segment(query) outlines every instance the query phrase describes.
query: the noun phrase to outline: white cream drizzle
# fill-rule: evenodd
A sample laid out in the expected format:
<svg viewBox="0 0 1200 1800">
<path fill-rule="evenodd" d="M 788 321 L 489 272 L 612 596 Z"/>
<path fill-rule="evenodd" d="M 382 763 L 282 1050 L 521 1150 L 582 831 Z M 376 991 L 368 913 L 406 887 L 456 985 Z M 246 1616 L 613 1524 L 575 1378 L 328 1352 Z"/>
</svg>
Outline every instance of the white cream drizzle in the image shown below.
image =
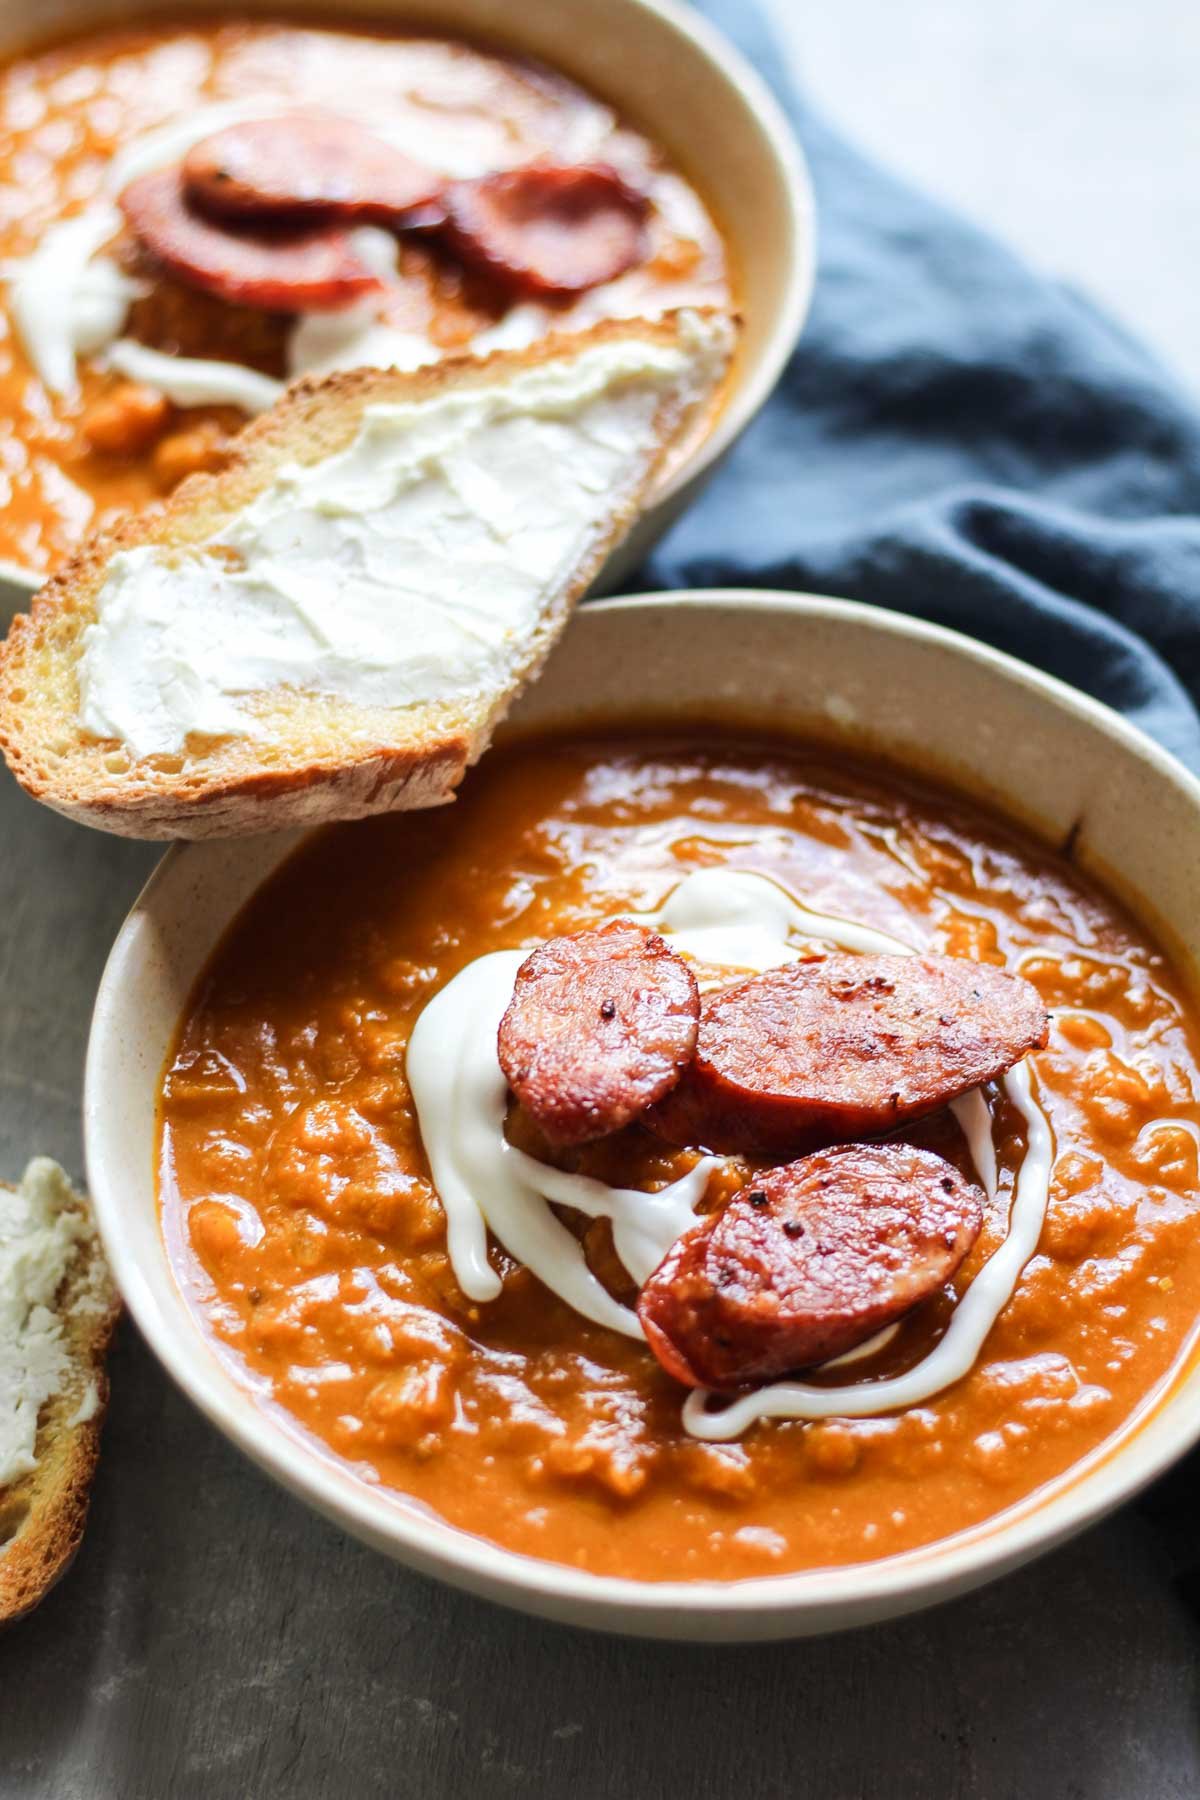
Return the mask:
<svg viewBox="0 0 1200 1800">
<path fill-rule="evenodd" d="M 112 259 L 96 254 L 123 230 L 123 218 L 115 200 L 132 179 L 181 157 L 191 145 L 225 126 L 279 111 L 277 102 L 258 100 L 222 103 L 199 108 L 130 142 L 109 162 L 98 198 L 80 213 L 51 227 L 28 257 L 6 261 L 0 275 L 9 285 L 11 317 L 26 353 L 40 379 L 50 391 L 70 400 L 78 397 L 77 357 L 100 354 L 117 342 L 139 285 L 125 276 Z M 242 402 L 227 387 L 217 396 L 239 406 Z M 177 366 L 200 359 L 170 358 Z"/>
<path fill-rule="evenodd" d="M 439 350 L 424 334 L 402 330 L 378 319 L 378 297 L 372 296 L 355 306 L 332 312 L 310 312 L 299 315 L 285 350 L 288 380 L 304 375 L 318 376 L 359 367 L 414 369 L 438 360 Z M 101 361 L 130 378 L 156 387 L 178 406 L 232 405 L 253 417 L 271 407 L 284 391 L 287 383 L 235 362 L 181 356 L 153 349 L 127 337 L 109 344 Z M 386 282 L 395 279 L 399 244 L 391 234 L 375 227 L 362 227 L 347 234 L 352 250 Z"/>
<path fill-rule="evenodd" d="M 971 1369 L 987 1335 L 1012 1294 L 1022 1270 L 1036 1248 L 1044 1220 L 1054 1155 L 1052 1134 L 1047 1119 L 1034 1098 L 1027 1060 L 1011 1070 L 1002 1082 L 1008 1097 L 1025 1118 L 1028 1135 L 1026 1152 L 1019 1171 L 1006 1236 L 959 1301 L 945 1335 L 927 1356 L 899 1377 L 834 1389 L 791 1381 L 772 1384 L 737 1399 L 715 1411 L 708 1410 L 709 1395 L 699 1390 L 689 1395 L 682 1410 L 685 1427 L 693 1435 L 711 1442 L 737 1439 L 753 1423 L 768 1418 L 869 1417 L 914 1406 L 963 1378 Z"/>
<path fill-rule="evenodd" d="M 1144 1141 L 1153 1137 L 1164 1130 L 1178 1130 L 1190 1138 L 1199 1153 L 1200 1151 L 1200 1127 L 1193 1121 L 1181 1118 L 1157 1118 L 1147 1122 L 1139 1131 L 1135 1140 L 1135 1150 L 1142 1146 Z"/>
<path fill-rule="evenodd" d="M 369 296 L 358 305 L 332 312 L 312 312 L 300 315 L 287 347 L 287 370 L 291 379 L 304 374 L 318 376 L 359 367 L 395 368 L 407 371 L 436 362 L 442 353 L 424 332 L 403 329 L 380 319 L 378 296 Z M 399 242 L 392 234 L 377 227 L 363 226 L 349 234 L 349 243 L 359 258 L 387 284 L 394 284 L 398 277 Z"/>
<path fill-rule="evenodd" d="M 113 206 L 102 204 L 51 228 L 29 257 L 7 261 L 0 273 L 10 287 L 10 310 L 14 326 L 39 379 L 52 392 L 71 399 L 78 395 L 76 356 L 101 351 L 121 329 L 137 288 L 109 258 L 96 257 L 96 252 L 118 232 L 122 218 Z"/>
<path fill-rule="evenodd" d="M 414 1026 L 407 1057 L 408 1078 L 433 1179 L 445 1212 L 450 1260 L 464 1294 L 482 1303 L 498 1297 L 502 1283 L 487 1254 L 488 1228 L 511 1255 L 582 1316 L 638 1339 L 643 1335 L 636 1313 L 613 1298 L 590 1271 L 581 1244 L 552 1211 L 554 1203 L 612 1221 L 615 1251 L 634 1281 L 642 1284 L 680 1235 L 692 1226 L 716 1158 L 704 1158 L 683 1178 L 657 1193 L 622 1189 L 550 1167 L 509 1144 L 503 1132 L 508 1093 L 496 1050 L 496 1033 L 527 950 L 493 952 L 470 963 L 428 1003 Z M 1005 1091 L 1027 1121 L 1028 1137 L 1005 1240 L 974 1279 L 936 1349 L 901 1377 L 836 1388 L 793 1382 L 775 1382 L 711 1412 L 704 1391 L 690 1395 L 682 1410 L 690 1434 L 711 1441 L 731 1441 L 758 1419 L 872 1415 L 911 1406 L 966 1375 L 1037 1243 L 1047 1202 L 1054 1149 L 1049 1124 L 1034 1097 L 1025 1062 L 1005 1076 Z M 790 938 L 815 939 L 860 952 L 912 954 L 912 947 L 878 930 L 809 910 L 770 880 L 749 872 L 713 868 L 691 873 L 652 913 L 628 914 L 662 931 L 676 950 L 705 963 L 757 972 L 798 959 L 800 952 Z M 952 1105 L 989 1200 L 997 1195 L 997 1171 L 990 1116 L 982 1092 L 977 1089 Z M 890 1327 L 826 1367 L 864 1360 L 890 1341 Z"/>
<path fill-rule="evenodd" d="M 154 349 L 126 337 L 110 345 L 105 358 L 106 364 L 133 381 L 153 386 L 177 406 L 232 405 L 252 416 L 268 409 L 281 396 L 285 384 L 246 366 L 222 361 L 178 356 Z"/>
<path fill-rule="evenodd" d="M 900 1322 L 896 1321 L 880 1330 L 862 1343 L 839 1355 L 829 1359 L 820 1366 L 826 1370 L 843 1367 L 870 1358 L 882 1351 L 899 1334 Z"/>
</svg>

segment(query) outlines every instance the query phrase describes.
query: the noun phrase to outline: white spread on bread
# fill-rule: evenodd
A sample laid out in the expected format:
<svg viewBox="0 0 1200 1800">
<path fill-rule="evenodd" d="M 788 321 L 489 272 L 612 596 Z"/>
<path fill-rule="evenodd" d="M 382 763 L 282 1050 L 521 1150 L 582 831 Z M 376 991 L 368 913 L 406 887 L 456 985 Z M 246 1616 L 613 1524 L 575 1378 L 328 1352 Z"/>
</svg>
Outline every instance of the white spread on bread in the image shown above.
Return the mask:
<svg viewBox="0 0 1200 1800">
<path fill-rule="evenodd" d="M 73 1306 L 79 1310 L 105 1310 L 111 1303 L 109 1284 L 90 1211 L 54 1161 L 38 1157 L 29 1164 L 17 1189 L 0 1188 L 0 1488 L 35 1469 L 38 1421 L 43 1404 L 65 1388 L 72 1372 L 72 1359 L 58 1302 L 60 1290 L 77 1257 L 87 1258 L 87 1279 L 73 1285 Z M 93 1385 L 85 1387 L 73 1418 L 77 1421 L 94 1415 L 99 1399 Z"/>
<path fill-rule="evenodd" d="M 113 555 L 102 580 L 79 662 L 79 721 L 85 733 L 121 741 L 137 756 L 181 750 L 190 736 L 252 736 L 257 727 L 242 697 L 284 688 L 329 696 L 368 708 L 393 708 L 458 698 L 506 684 L 547 604 L 587 552 L 594 535 L 643 475 L 659 409 L 668 397 L 685 407 L 710 389 L 728 353 L 731 329 L 722 318 L 688 315 L 675 342 L 626 334 L 519 369 L 501 381 L 462 381 L 407 403 L 368 405 L 350 445 L 321 461 L 283 468 L 248 506 L 222 526 L 213 544 L 182 552 L 146 544 Z"/>
<path fill-rule="evenodd" d="M 407 1075 L 434 1181 L 446 1215 L 449 1255 L 465 1295 L 481 1303 L 496 1298 L 502 1284 L 486 1253 L 489 1228 L 502 1246 L 579 1314 L 633 1338 L 644 1335 L 636 1313 L 613 1298 L 588 1267 L 582 1245 L 553 1212 L 554 1203 L 612 1221 L 615 1251 L 633 1280 L 643 1283 L 678 1237 L 693 1225 L 715 1158 L 701 1159 L 685 1177 L 657 1193 L 621 1189 L 550 1167 L 509 1144 L 503 1132 L 508 1093 L 496 1050 L 497 1031 L 527 950 L 491 952 L 469 964 L 428 1003 L 414 1026 L 407 1054 Z M 1035 1248 L 1048 1200 L 1054 1145 L 1025 1061 L 1003 1078 L 1004 1091 L 1027 1123 L 1027 1147 L 1017 1178 L 1005 1239 L 976 1276 L 934 1350 L 899 1377 L 827 1387 L 790 1381 L 770 1383 L 713 1412 L 703 1391 L 689 1396 L 682 1413 L 689 1433 L 710 1440 L 733 1440 L 760 1418 L 866 1417 L 917 1404 L 966 1375 Z M 818 940 L 860 953 L 911 953 L 912 947 L 870 927 L 809 911 L 773 882 L 752 873 L 711 867 L 687 876 L 653 914 L 627 914 L 661 931 L 676 950 L 702 963 L 756 972 L 797 959 L 796 939 Z M 952 1104 L 989 1202 L 997 1200 L 997 1168 L 990 1116 L 983 1093 L 978 1089 Z M 891 1337 L 890 1331 L 849 1355 L 859 1363 Z"/>
</svg>

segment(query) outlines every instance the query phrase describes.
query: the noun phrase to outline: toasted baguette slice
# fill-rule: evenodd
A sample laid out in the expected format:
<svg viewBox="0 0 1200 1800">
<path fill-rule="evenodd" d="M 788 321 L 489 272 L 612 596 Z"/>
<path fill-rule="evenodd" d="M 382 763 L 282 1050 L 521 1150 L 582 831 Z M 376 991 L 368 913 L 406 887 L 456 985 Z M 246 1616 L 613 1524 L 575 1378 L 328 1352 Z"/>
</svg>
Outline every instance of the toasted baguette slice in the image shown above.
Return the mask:
<svg viewBox="0 0 1200 1800">
<path fill-rule="evenodd" d="M 36 798 L 77 820 L 117 833 L 144 838 L 227 836 L 443 803 L 486 747 L 499 720 L 540 665 L 607 556 L 631 525 L 661 468 L 724 377 L 735 334 L 725 314 L 685 310 L 654 320 L 607 321 L 583 333 L 550 337 L 532 348 L 453 360 L 413 372 L 362 370 L 299 382 L 237 438 L 231 461 L 218 473 L 189 478 L 163 506 L 92 541 L 35 597 L 30 614 L 17 617 L 0 652 L 0 745 L 18 781 Z M 498 663 L 472 691 L 436 691 L 412 703 L 367 704 L 299 683 L 237 693 L 238 726 L 202 736 L 190 727 L 170 749 L 137 747 L 128 723 L 121 738 L 91 735 L 81 722 L 81 678 L 89 674 L 87 633 L 128 563 L 113 556 L 132 551 L 171 571 L 170 608 L 181 606 L 178 567 L 213 581 L 213 556 L 224 555 L 236 581 L 256 572 L 244 555 L 222 552 L 223 538 L 256 531 L 264 510 L 289 505 L 297 467 L 307 482 L 344 478 L 348 449 L 370 474 L 377 450 L 366 408 L 409 406 L 399 433 L 402 451 L 422 424 L 444 418 L 448 395 L 472 417 L 470 389 L 528 392 L 528 371 L 553 381 L 640 359 L 657 365 L 657 374 L 611 377 L 617 393 L 644 383 L 637 428 L 619 439 L 619 463 L 599 493 L 579 479 L 584 529 L 571 542 L 570 565 L 537 590 L 536 617 L 505 637 Z M 485 607 L 495 589 L 476 575 L 464 551 L 461 591 L 452 533 L 436 577 Z M 403 566 L 397 570 L 396 631 L 405 643 L 425 642 L 415 626 L 404 641 L 406 607 L 425 604 L 425 593 L 404 595 Z M 502 521 L 507 468 L 499 457 L 485 472 L 495 479 Z M 322 594 L 341 598 L 339 569 L 331 563 Z M 527 510 L 539 504 L 537 480 L 518 499 Z M 213 652 L 226 681 L 224 644 Z M 306 562 L 304 578 L 325 567 Z"/>
<path fill-rule="evenodd" d="M 0 1345 L 0 1461 L 9 1480 L 0 1489 L 0 1624 L 10 1622 L 35 1606 L 69 1564 L 82 1537 L 108 1393 L 104 1359 L 119 1307 L 86 1199 L 72 1189 L 62 1170 L 47 1158 L 32 1160 L 18 1189 L 0 1194 L 0 1299 L 6 1318 Z M 21 1450 L 31 1435 L 34 1467 L 12 1469 L 27 1458 Z"/>
</svg>

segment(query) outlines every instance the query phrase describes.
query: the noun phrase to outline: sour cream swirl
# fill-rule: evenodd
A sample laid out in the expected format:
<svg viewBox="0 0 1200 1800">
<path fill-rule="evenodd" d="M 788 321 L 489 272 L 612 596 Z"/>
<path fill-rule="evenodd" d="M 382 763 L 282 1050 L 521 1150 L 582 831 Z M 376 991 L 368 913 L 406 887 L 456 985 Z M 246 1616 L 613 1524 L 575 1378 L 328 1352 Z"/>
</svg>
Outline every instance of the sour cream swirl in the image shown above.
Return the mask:
<svg viewBox="0 0 1200 1800">
<path fill-rule="evenodd" d="M 580 1315 L 635 1339 L 644 1336 L 636 1313 L 616 1300 L 591 1272 L 579 1241 L 552 1211 L 556 1204 L 611 1221 L 615 1251 L 633 1280 L 642 1284 L 681 1234 L 693 1226 L 716 1158 L 704 1158 L 682 1178 L 656 1193 L 620 1188 L 550 1167 L 508 1143 L 503 1129 L 508 1094 L 496 1051 L 496 1034 L 526 950 L 492 952 L 468 964 L 421 1012 L 409 1042 L 407 1071 L 422 1137 L 446 1218 L 450 1260 L 464 1294 L 483 1303 L 498 1297 L 501 1282 L 487 1255 L 487 1232 Z M 948 1330 L 931 1353 L 899 1377 L 833 1387 L 790 1381 L 769 1383 L 714 1412 L 703 1390 L 689 1395 L 682 1421 L 690 1435 L 712 1441 L 733 1440 L 761 1418 L 869 1417 L 920 1403 L 967 1374 L 1038 1241 L 1046 1207 L 1054 1152 L 1051 1128 L 1036 1099 L 1027 1060 L 1004 1077 L 1005 1092 L 1026 1121 L 1028 1136 L 1005 1238 L 958 1304 Z M 827 942 L 845 950 L 910 955 L 913 947 L 869 926 L 810 911 L 768 879 L 745 871 L 706 868 L 685 878 L 656 912 L 631 915 L 661 931 L 678 951 L 704 963 L 757 973 L 798 959 L 795 938 Z M 952 1104 L 989 1201 L 997 1196 L 997 1166 L 988 1107 L 980 1089 Z M 829 1366 L 863 1360 L 886 1336 Z"/>
</svg>

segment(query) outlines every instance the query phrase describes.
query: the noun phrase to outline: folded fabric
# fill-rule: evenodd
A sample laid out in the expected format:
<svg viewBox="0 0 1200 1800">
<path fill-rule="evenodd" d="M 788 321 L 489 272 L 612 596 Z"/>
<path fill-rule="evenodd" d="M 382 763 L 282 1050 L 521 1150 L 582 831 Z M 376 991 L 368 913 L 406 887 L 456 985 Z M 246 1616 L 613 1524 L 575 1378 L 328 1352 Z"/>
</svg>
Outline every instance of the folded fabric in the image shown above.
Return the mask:
<svg viewBox="0 0 1200 1800">
<path fill-rule="evenodd" d="M 1082 298 L 854 151 L 786 81 L 785 60 L 752 0 L 700 0 L 699 9 L 734 40 L 775 86 L 809 157 L 817 196 L 819 268 L 813 311 L 779 388 L 696 507 L 666 538 L 641 578 L 645 587 L 736 584 L 822 591 L 904 611 L 956 628 L 1038 665 L 1119 709 L 1200 771 L 1200 406 L 1150 354 Z"/>
</svg>

